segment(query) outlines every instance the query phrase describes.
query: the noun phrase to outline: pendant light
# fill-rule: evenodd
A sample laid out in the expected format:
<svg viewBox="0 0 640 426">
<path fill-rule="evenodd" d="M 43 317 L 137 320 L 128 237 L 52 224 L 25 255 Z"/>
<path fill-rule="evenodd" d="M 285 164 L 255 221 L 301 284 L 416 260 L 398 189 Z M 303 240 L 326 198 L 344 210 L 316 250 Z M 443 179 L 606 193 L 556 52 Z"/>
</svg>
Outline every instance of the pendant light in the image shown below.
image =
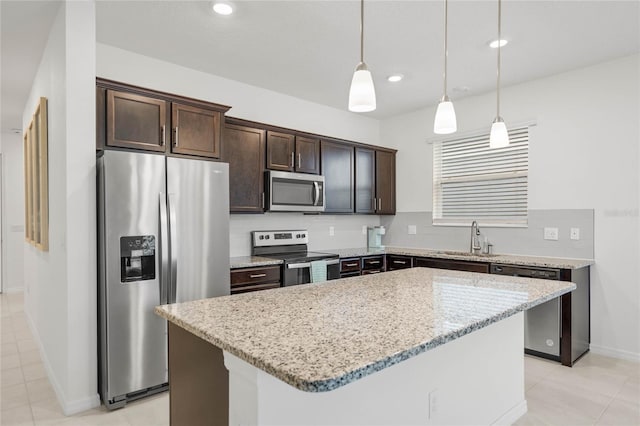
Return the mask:
<svg viewBox="0 0 640 426">
<path fill-rule="evenodd" d="M 503 119 L 500 115 L 500 79 L 501 57 L 501 47 L 499 42 L 498 46 L 497 65 L 497 113 L 495 118 L 491 127 L 489 144 L 490 148 L 501 148 L 509 145 L 509 138 L 507 129 Z M 498 40 L 501 40 L 501 0 L 498 0 Z"/>
<path fill-rule="evenodd" d="M 364 60 L 364 0 L 361 0 L 360 33 L 360 61 L 355 70 L 352 80 L 349 95 L 349 102 L 348 107 L 350 111 L 357 112 L 369 112 L 376 109 L 376 101 L 375 90 L 371 74 Z"/>
<path fill-rule="evenodd" d="M 456 132 L 457 128 L 457 124 L 454 106 L 447 95 L 447 70 L 448 48 L 447 40 L 448 20 L 448 0 L 445 0 L 444 15 L 444 68 L 443 81 L 444 79 L 443 95 L 438 105 L 436 112 L 434 123 L 434 133 L 439 134 L 450 134 Z"/>
</svg>

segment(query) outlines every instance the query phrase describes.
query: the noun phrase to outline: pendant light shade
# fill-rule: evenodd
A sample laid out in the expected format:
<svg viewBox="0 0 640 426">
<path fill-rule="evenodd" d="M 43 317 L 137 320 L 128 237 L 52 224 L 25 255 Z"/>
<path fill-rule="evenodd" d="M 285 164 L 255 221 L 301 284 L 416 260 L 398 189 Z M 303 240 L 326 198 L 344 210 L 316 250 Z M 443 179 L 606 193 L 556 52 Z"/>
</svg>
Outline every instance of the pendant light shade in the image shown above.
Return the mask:
<svg viewBox="0 0 640 426">
<path fill-rule="evenodd" d="M 364 61 L 364 0 L 361 0 L 360 29 L 360 61 L 356 68 L 353 76 L 349 93 L 349 100 L 348 107 L 350 111 L 357 112 L 368 112 L 376 110 L 376 100 L 375 89 L 371 73 Z"/>
<path fill-rule="evenodd" d="M 509 145 L 509 138 L 507 129 L 505 123 L 501 117 L 497 117 L 494 121 L 491 127 L 489 144 L 490 148 L 500 148 L 505 147 Z"/>
<path fill-rule="evenodd" d="M 371 73 L 365 63 L 361 62 L 357 66 L 352 79 L 349 95 L 349 110 L 355 112 L 369 112 L 376 109 L 376 99 L 373 81 Z"/>
<path fill-rule="evenodd" d="M 447 95 L 447 70 L 448 48 L 448 36 L 447 32 L 448 28 L 448 0 L 445 0 L 444 15 L 444 54 L 443 95 L 437 109 L 434 121 L 434 133 L 439 134 L 450 134 L 457 131 L 457 123 L 455 111 L 453 104 Z"/>
<path fill-rule="evenodd" d="M 450 134 L 457 131 L 457 125 L 456 116 L 453 104 L 447 96 L 444 96 L 438 105 L 434 122 L 434 133 L 439 134 Z"/>
<path fill-rule="evenodd" d="M 506 126 L 500 114 L 500 79 L 501 57 L 501 47 L 498 43 L 497 70 L 497 112 L 491 128 L 489 144 L 490 148 L 499 148 L 509 146 L 509 138 Z M 498 0 L 498 40 L 501 40 L 501 0 Z"/>
</svg>

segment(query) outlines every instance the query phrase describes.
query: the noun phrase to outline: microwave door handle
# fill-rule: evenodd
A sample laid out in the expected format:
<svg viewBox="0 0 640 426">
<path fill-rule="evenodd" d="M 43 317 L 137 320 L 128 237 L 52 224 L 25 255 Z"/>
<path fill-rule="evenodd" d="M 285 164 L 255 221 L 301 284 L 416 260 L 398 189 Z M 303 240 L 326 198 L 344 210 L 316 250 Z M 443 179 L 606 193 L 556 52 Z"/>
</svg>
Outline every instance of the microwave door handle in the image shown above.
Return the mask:
<svg viewBox="0 0 640 426">
<path fill-rule="evenodd" d="M 319 185 L 317 181 L 315 181 L 313 182 L 314 188 L 314 193 L 313 206 L 317 206 L 319 201 L 320 196 L 320 192 Z"/>
</svg>

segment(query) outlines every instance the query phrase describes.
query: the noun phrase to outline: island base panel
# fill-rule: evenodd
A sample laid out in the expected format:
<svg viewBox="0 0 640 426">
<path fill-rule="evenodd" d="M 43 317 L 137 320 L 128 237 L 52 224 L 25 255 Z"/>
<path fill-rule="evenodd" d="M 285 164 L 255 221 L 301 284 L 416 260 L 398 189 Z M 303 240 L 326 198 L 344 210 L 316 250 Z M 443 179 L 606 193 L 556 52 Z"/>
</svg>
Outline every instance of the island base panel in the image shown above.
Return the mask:
<svg viewBox="0 0 640 426">
<path fill-rule="evenodd" d="M 229 380 L 228 372 L 224 365 L 223 354 L 222 350 L 216 347 L 176 325 L 169 321 L 169 380 L 170 402 L 170 424 L 174 426 L 186 425 L 193 426 L 206 425 L 225 426 L 229 424 L 228 416 L 229 402 L 228 384 Z"/>
<path fill-rule="evenodd" d="M 426 425 L 469 424 L 512 424 L 527 411 L 524 396 L 524 357 L 522 349 L 524 330 L 523 313 L 510 317 L 329 392 L 314 393 L 301 391 L 258 369 L 229 353 L 224 352 L 224 361 L 229 371 L 229 425 L 385 425 L 419 424 Z"/>
</svg>

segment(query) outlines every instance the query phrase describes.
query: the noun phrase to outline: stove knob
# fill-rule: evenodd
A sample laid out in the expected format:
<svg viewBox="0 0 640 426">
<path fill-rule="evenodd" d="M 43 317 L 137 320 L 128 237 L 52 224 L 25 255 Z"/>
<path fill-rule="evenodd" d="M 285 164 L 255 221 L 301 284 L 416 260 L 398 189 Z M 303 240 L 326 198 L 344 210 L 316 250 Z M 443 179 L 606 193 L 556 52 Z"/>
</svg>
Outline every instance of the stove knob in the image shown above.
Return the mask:
<svg viewBox="0 0 640 426">
<path fill-rule="evenodd" d="M 301 237 L 304 238 L 306 237 L 306 234 L 301 234 Z"/>
<path fill-rule="evenodd" d="M 259 238 L 260 240 L 264 240 L 264 236 L 262 235 L 260 235 Z"/>
<path fill-rule="evenodd" d="M 301 234 L 296 234 L 296 238 L 301 238 Z"/>
<path fill-rule="evenodd" d="M 267 239 L 270 239 L 270 237 L 271 236 L 267 235 L 266 234 L 265 239 L 269 240 Z"/>
</svg>

